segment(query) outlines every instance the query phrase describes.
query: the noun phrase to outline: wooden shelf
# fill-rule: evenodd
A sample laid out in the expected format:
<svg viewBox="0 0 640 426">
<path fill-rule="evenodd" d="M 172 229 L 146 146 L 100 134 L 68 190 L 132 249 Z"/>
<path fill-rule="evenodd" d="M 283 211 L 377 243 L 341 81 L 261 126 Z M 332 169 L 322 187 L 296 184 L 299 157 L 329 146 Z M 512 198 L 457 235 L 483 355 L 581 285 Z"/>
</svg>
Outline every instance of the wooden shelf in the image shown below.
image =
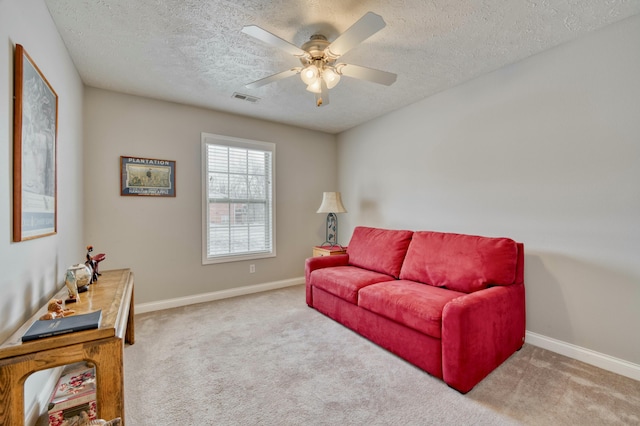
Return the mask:
<svg viewBox="0 0 640 426">
<path fill-rule="evenodd" d="M 123 361 L 124 342 L 131 344 L 135 343 L 134 330 L 134 283 L 133 274 L 128 268 L 103 272 L 98 281 L 90 285 L 88 291 L 80 294 L 80 302 L 66 306 L 80 314 L 102 309 L 102 319 L 99 329 L 82 331 L 25 342 L 21 341 L 22 336 L 34 321 L 48 311 L 46 304 L 0 346 L 0 399 L 5 407 L 0 413 L 0 425 L 22 425 L 24 421 L 24 395 L 23 386 L 26 378 L 34 372 L 82 361 L 89 361 L 95 364 L 96 372 L 96 398 L 99 418 L 109 419 L 120 417 L 124 425 L 124 380 Z M 64 299 L 68 298 L 67 288 L 63 287 L 53 298 Z"/>
</svg>

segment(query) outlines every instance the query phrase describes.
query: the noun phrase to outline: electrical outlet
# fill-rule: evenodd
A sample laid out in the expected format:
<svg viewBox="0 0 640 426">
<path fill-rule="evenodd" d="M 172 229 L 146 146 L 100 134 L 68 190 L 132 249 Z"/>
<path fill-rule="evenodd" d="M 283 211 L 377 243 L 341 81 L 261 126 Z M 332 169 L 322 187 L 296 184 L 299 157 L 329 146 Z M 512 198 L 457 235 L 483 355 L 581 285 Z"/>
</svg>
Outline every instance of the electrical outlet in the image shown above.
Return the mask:
<svg viewBox="0 0 640 426">
<path fill-rule="evenodd" d="M 250 264 L 249 271 L 251 273 L 255 273 L 255 264 Z"/>
</svg>

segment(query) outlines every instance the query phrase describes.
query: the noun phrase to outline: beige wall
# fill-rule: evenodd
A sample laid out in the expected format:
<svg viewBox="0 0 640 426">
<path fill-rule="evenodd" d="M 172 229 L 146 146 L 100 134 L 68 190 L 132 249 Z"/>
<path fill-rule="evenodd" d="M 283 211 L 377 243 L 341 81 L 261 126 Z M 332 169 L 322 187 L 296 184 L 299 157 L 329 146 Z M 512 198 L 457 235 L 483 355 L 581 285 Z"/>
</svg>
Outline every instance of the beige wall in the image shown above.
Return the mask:
<svg viewBox="0 0 640 426">
<path fill-rule="evenodd" d="M 0 161 L 2 171 L 0 175 L 1 202 L 0 215 L 0 287 L 3 296 L 0 300 L 0 340 L 4 340 L 14 329 L 28 318 L 63 282 L 63 275 L 67 267 L 84 260 L 84 244 L 81 225 L 83 221 L 82 202 L 82 152 L 82 101 L 83 85 L 44 5 L 40 0 L 14 1 L 3 0 L 0 4 L 0 51 L 4 66 L 0 67 Z M 57 235 L 16 243 L 12 243 L 12 223 L 13 87 L 13 53 L 15 44 L 21 44 L 40 69 L 58 95 L 57 197 L 58 205 Z"/>
<path fill-rule="evenodd" d="M 449 231 L 494 236 L 509 236 L 526 244 L 527 326 L 528 331 L 635 363 L 640 364 L 640 260 L 640 56 L 640 15 L 578 40 L 535 56 L 432 97 L 339 135 L 338 142 L 340 188 L 349 213 L 341 216 L 343 242 L 347 242 L 353 227 L 360 224 L 397 228 Z"/>
<path fill-rule="evenodd" d="M 136 276 L 136 303 L 146 303 L 190 296 L 240 287 L 304 277 L 304 259 L 310 255 L 312 246 L 323 241 L 323 216 L 315 213 L 320 203 L 323 191 L 333 190 L 336 185 L 336 141 L 333 135 L 176 104 L 116 93 L 87 87 L 85 99 L 85 161 L 88 166 L 85 175 L 85 232 L 88 243 L 93 244 L 96 252 L 106 252 L 107 258 L 100 266 L 107 269 L 131 267 Z M 276 143 L 276 257 L 257 260 L 208 265 L 201 265 L 201 132 Z M 176 198 L 124 197 L 119 195 L 119 159 L 120 155 L 172 160 L 176 160 Z M 256 273 L 249 274 L 249 264 L 256 264 Z"/>
<path fill-rule="evenodd" d="M 64 272 L 69 265 L 84 261 L 83 214 L 82 147 L 82 83 L 43 2 L 39 0 L 0 0 L 0 99 L 0 295 L 0 341 L 3 341 L 25 321 L 62 285 Z M 58 228 L 57 235 L 16 243 L 12 243 L 12 199 L 13 111 L 13 56 L 15 44 L 22 44 L 59 96 L 57 164 Z M 38 403 L 33 401 L 35 392 L 43 387 L 49 375 L 42 374 L 31 377 L 26 395 L 28 408 L 33 407 L 37 415 Z"/>
</svg>

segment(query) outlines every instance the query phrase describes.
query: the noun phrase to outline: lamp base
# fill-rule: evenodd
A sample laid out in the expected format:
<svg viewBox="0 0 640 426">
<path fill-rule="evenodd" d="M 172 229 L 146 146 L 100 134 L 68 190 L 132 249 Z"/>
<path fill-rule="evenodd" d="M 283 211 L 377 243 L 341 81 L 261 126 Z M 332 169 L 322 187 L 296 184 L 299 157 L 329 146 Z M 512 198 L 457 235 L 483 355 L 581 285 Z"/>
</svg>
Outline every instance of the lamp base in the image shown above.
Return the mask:
<svg viewBox="0 0 640 426">
<path fill-rule="evenodd" d="M 335 213 L 328 213 L 326 221 L 326 235 L 325 242 L 321 244 L 321 248 L 328 244 L 330 248 L 334 247 L 338 247 L 342 248 L 342 246 L 338 244 L 338 222 L 337 217 Z"/>
</svg>

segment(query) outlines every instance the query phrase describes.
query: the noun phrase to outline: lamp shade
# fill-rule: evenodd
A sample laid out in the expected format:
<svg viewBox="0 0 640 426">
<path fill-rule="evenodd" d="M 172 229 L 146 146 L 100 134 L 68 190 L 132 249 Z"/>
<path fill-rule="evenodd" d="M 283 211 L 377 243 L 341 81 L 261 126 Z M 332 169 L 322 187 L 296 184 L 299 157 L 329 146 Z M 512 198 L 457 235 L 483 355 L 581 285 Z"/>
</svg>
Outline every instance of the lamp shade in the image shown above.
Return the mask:
<svg viewBox="0 0 640 426">
<path fill-rule="evenodd" d="M 317 211 L 317 213 L 346 213 L 347 211 L 342 203 L 341 196 L 341 192 L 323 192 L 323 197 L 321 205 Z"/>
<path fill-rule="evenodd" d="M 315 65 L 311 64 L 304 68 L 300 74 L 302 80 L 305 84 L 310 85 L 319 77 L 319 71 L 318 69 Z"/>
<path fill-rule="evenodd" d="M 320 78 L 316 78 L 312 83 L 307 86 L 307 91 L 309 91 L 316 94 L 321 93 L 322 89 L 321 82 Z"/>
<path fill-rule="evenodd" d="M 333 67 L 327 67 L 323 70 L 322 74 L 322 77 L 324 80 L 326 84 L 328 89 L 331 89 L 337 85 L 340 80 L 340 76 L 335 70 Z"/>
</svg>

